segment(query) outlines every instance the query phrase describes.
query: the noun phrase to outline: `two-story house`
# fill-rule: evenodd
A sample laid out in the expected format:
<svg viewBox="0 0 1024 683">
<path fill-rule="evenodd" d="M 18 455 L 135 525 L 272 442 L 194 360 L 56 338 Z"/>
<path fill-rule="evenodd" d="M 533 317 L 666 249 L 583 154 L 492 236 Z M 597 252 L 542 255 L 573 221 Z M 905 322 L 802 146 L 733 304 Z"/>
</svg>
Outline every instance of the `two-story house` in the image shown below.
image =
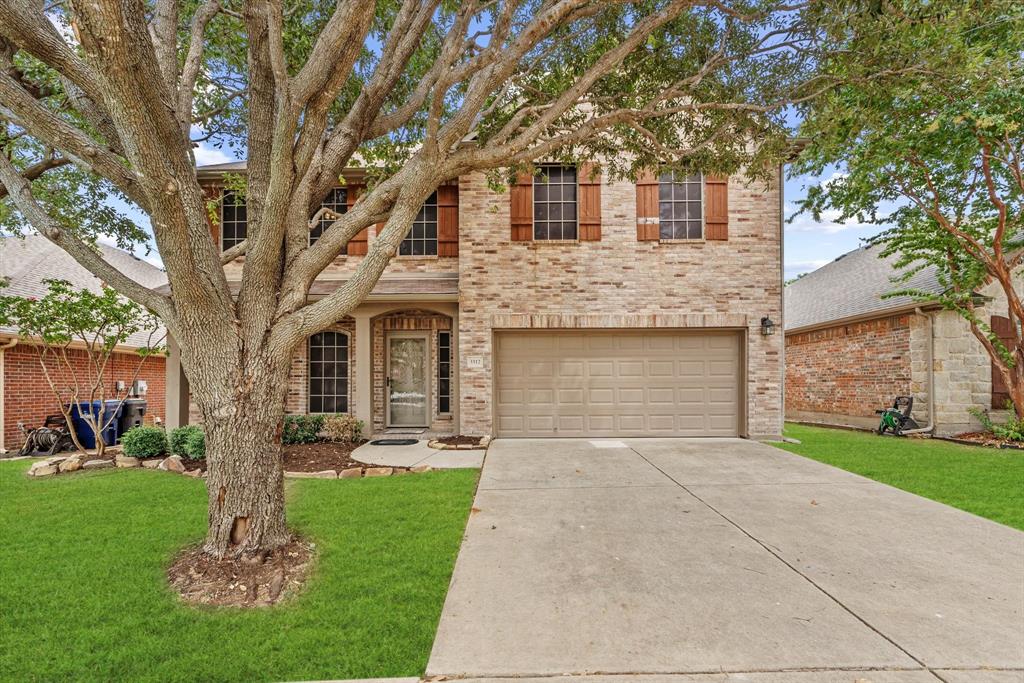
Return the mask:
<svg viewBox="0 0 1024 683">
<path fill-rule="evenodd" d="M 482 174 L 467 175 L 442 186 L 424 204 L 399 252 L 367 300 L 329 331 L 314 335 L 293 360 L 287 408 L 289 413 L 353 413 L 375 433 L 396 427 L 507 437 L 778 436 L 783 421 L 783 342 L 774 332 L 782 317 L 782 189 L 737 178 L 647 176 L 635 183 L 601 178 L 583 166 L 542 165 L 535 177 L 524 176 L 504 194 L 490 190 Z M 352 272 L 374 237 L 373 228 L 360 235 L 314 285 L 312 298 L 333 291 Z M 212 234 L 225 250 L 246 235 L 246 207 L 228 194 Z M 168 365 L 168 412 L 171 425 L 188 420 L 188 389 L 173 346 Z M 323 203 L 336 211 L 344 211 L 358 199 L 363 174 L 354 169 Z M 213 197 L 224 192 L 224 173 L 244 173 L 243 163 L 201 167 L 199 175 Z M 229 281 L 240 277 L 240 262 L 227 265 Z"/>
</svg>

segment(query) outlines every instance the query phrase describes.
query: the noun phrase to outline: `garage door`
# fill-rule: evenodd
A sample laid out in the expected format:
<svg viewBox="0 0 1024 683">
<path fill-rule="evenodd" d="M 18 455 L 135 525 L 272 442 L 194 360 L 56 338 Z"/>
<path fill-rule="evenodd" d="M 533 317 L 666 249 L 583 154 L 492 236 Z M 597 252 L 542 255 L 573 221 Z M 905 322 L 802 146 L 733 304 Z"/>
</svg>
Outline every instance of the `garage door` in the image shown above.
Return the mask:
<svg viewBox="0 0 1024 683">
<path fill-rule="evenodd" d="M 544 332 L 503 332 L 496 334 L 496 418 L 499 437 L 733 436 L 740 434 L 742 382 L 739 332 L 632 331 L 628 332 Z"/>
</svg>

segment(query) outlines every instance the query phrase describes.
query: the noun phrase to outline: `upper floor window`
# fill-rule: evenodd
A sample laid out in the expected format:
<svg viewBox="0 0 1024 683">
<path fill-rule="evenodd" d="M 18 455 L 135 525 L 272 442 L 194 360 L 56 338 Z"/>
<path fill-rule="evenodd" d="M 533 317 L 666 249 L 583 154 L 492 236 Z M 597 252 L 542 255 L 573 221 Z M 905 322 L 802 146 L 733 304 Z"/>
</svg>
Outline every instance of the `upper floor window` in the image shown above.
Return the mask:
<svg viewBox="0 0 1024 683">
<path fill-rule="evenodd" d="M 246 239 L 247 229 L 247 211 L 245 197 L 231 190 L 224 190 L 222 194 L 221 209 L 221 234 L 222 250 L 226 250 L 237 245 Z"/>
<path fill-rule="evenodd" d="M 347 192 L 346 188 L 333 188 L 327 195 L 321 204 L 321 208 L 326 208 L 337 214 L 344 214 L 347 210 Z M 310 231 L 310 236 L 309 241 L 312 245 L 336 219 L 331 217 L 323 216 L 318 222 Z"/>
<path fill-rule="evenodd" d="M 436 256 L 438 252 L 438 212 L 437 193 L 435 192 L 426 200 L 414 220 L 409 233 L 400 245 L 399 254 L 405 256 Z"/>
<path fill-rule="evenodd" d="M 578 235 L 577 210 L 577 169 L 571 166 L 551 165 L 542 165 L 539 170 L 539 175 L 535 180 L 533 188 L 533 227 L 535 240 L 576 240 Z"/>
<path fill-rule="evenodd" d="M 685 176 L 675 173 L 664 173 L 659 176 L 659 212 L 660 240 L 698 240 L 703 238 L 703 177 L 699 174 Z"/>
<path fill-rule="evenodd" d="M 349 339 L 346 333 L 329 331 L 316 334 L 309 338 L 308 347 L 308 401 L 310 413 L 348 413 L 349 379 Z"/>
</svg>

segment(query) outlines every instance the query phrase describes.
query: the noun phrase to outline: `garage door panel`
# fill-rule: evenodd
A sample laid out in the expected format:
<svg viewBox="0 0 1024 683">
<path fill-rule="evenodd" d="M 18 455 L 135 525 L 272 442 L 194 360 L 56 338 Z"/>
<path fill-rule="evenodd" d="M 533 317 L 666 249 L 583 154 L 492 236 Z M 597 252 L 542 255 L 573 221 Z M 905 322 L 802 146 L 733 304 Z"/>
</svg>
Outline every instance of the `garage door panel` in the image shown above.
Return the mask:
<svg viewBox="0 0 1024 683">
<path fill-rule="evenodd" d="M 731 333 L 649 331 L 498 333 L 497 346 L 496 406 L 498 433 L 503 436 L 733 436 L 739 433 L 741 385 L 739 334 Z"/>
</svg>

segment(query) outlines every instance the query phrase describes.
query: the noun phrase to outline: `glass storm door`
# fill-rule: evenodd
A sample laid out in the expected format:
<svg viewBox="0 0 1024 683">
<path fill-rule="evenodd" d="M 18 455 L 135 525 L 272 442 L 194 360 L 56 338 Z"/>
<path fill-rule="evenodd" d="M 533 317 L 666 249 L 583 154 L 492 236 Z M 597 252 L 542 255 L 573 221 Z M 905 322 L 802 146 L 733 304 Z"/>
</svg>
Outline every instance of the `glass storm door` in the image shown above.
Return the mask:
<svg viewBox="0 0 1024 683">
<path fill-rule="evenodd" d="M 428 338 L 426 334 L 416 333 L 393 333 L 388 337 L 387 348 L 387 394 L 388 426 L 401 427 L 429 427 L 429 413 L 430 407 Z"/>
</svg>

